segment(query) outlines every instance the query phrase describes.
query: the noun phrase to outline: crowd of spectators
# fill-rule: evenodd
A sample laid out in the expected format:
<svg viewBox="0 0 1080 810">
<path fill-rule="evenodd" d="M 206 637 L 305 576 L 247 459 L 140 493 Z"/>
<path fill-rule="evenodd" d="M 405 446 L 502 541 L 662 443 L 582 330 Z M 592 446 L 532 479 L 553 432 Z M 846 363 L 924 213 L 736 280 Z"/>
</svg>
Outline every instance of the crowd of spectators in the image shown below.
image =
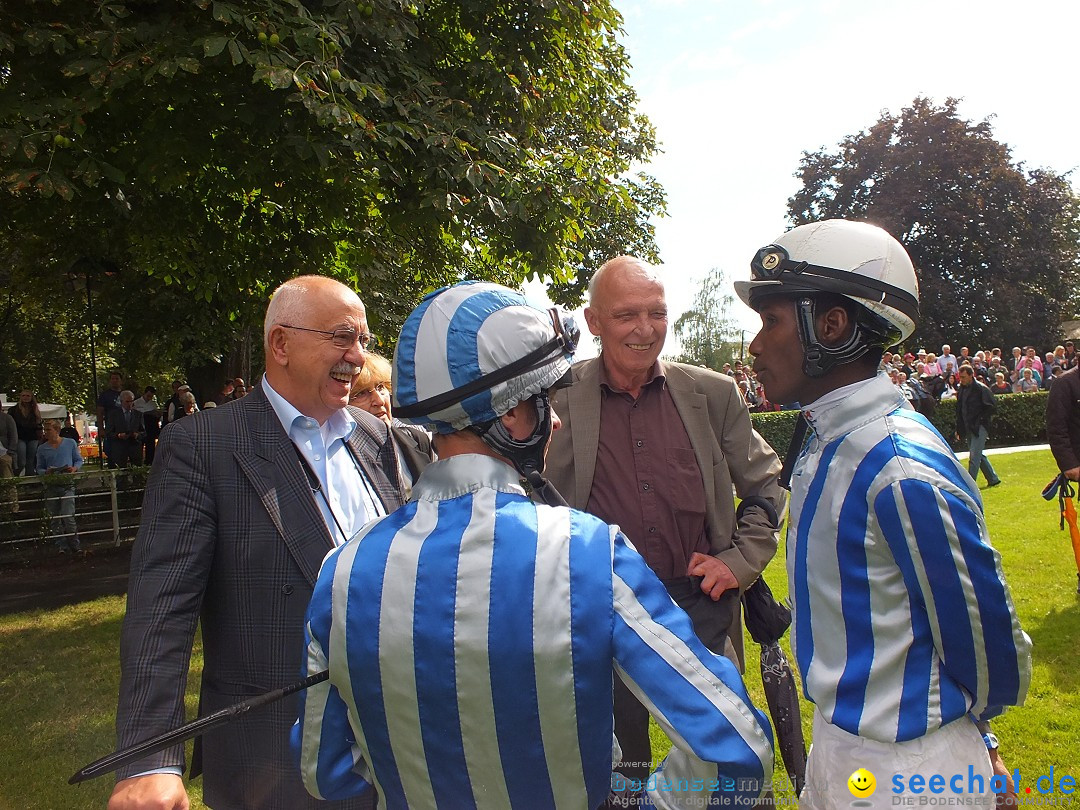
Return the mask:
<svg viewBox="0 0 1080 810">
<path fill-rule="evenodd" d="M 1007 356 L 998 348 L 978 350 L 972 353 L 968 347 L 962 347 L 956 355 L 948 344 L 942 345 L 940 355 L 920 348 L 917 352 L 884 352 L 881 368 L 901 390 L 917 411 L 930 413 L 939 401 L 956 399 L 959 391 L 959 368 L 965 364 L 971 366 L 976 379 L 982 382 L 996 395 L 1049 390 L 1055 379 L 1080 361 L 1074 342 L 1070 340 L 1041 355 L 1035 347 L 1014 347 Z M 724 365 L 723 372 L 734 378 L 752 412 L 780 410 L 787 406 L 768 401 L 751 365 L 737 361 Z"/>
<path fill-rule="evenodd" d="M 126 380 L 119 369 L 109 372 L 109 383 L 96 400 L 96 423 L 106 463 L 111 468 L 152 463 L 159 434 L 165 425 L 201 410 L 196 397 L 185 380 L 177 379 L 172 382 L 172 397 L 159 404 L 155 386 L 138 387 L 134 380 Z M 45 441 L 46 426 L 35 393 L 30 389 L 22 389 L 16 402 L 4 411 L 0 409 L 0 478 L 39 474 L 39 452 Z M 214 407 L 245 396 L 249 391 L 243 378 L 237 377 L 225 381 L 219 394 L 203 404 L 202 408 Z M 83 440 L 75 426 L 73 416 L 69 413 L 66 424 L 61 423 L 58 436 L 71 439 L 77 447 Z"/>
<path fill-rule="evenodd" d="M 113 370 L 109 376 L 109 386 L 99 396 L 97 402 L 97 424 L 103 431 L 103 450 L 107 466 L 111 468 L 124 467 L 134 464 L 152 464 L 158 437 L 164 425 L 200 411 L 198 401 L 190 386 L 182 378 L 172 381 L 172 396 L 163 403 L 159 403 L 155 386 L 146 386 L 138 398 L 132 389 L 139 388 L 131 380 L 127 381 L 127 390 L 121 371 Z M 202 409 L 216 407 L 234 399 L 239 399 L 247 394 L 247 386 L 242 378 L 237 377 L 225 381 L 219 394 L 203 404 Z"/>
<path fill-rule="evenodd" d="M 1080 358 L 1071 340 L 1040 356 L 1035 347 L 1013 347 L 1008 357 L 998 348 L 971 352 L 967 346 L 954 355 L 949 344 L 942 345 L 940 356 L 921 348 L 915 353 L 884 353 L 881 366 L 916 409 L 924 413 L 932 410 L 938 401 L 957 398 L 959 368 L 965 365 L 971 366 L 975 378 L 983 383 L 996 395 L 1049 390 L 1056 378 L 1069 369 L 1077 365 Z"/>
<path fill-rule="evenodd" d="M 955 355 L 948 344 L 942 346 L 940 355 L 920 349 L 916 352 L 885 352 L 881 366 L 917 411 L 931 413 L 939 401 L 957 399 L 959 387 L 958 371 L 962 365 L 971 365 L 976 379 L 982 382 L 996 395 L 1049 390 L 1057 376 L 1080 363 L 1080 355 L 1071 339 L 1040 356 L 1035 347 L 1013 347 L 1007 357 L 1000 348 L 972 352 L 965 346 Z M 201 410 L 193 391 L 182 379 L 172 381 L 173 396 L 160 405 L 153 386 L 144 387 L 141 397 L 126 389 L 121 371 L 112 371 L 109 385 L 97 400 L 98 426 L 104 430 L 103 448 L 108 467 L 153 462 L 157 439 L 164 425 Z M 19 435 L 0 462 L 9 461 L 14 475 L 35 473 L 36 450 L 41 439 L 41 419 L 32 390 L 23 390 L 17 403 L 8 410 Z M 793 405 L 769 402 L 752 366 L 738 360 L 724 364 L 722 372 L 734 378 L 751 412 L 777 411 Z M 226 379 L 219 393 L 201 407 L 215 407 L 247 395 L 248 389 L 243 378 Z M 124 417 L 124 402 L 142 417 L 134 430 L 129 417 Z M 63 429 L 78 443 L 78 434 L 70 424 Z"/>
<path fill-rule="evenodd" d="M 752 366 L 736 359 L 735 364 L 725 363 L 721 372 L 734 378 L 751 412 L 763 412 L 781 410 L 781 406 L 773 404 L 766 399 L 763 388 L 753 371 Z"/>
</svg>

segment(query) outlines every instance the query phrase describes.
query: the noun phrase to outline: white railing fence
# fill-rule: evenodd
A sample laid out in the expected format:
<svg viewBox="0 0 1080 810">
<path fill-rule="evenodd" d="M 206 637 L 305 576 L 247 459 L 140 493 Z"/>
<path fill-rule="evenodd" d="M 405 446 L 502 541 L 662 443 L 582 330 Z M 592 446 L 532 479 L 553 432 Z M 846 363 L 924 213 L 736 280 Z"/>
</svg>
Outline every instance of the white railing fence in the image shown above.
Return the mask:
<svg viewBox="0 0 1080 810">
<path fill-rule="evenodd" d="M 64 531 L 49 515 L 50 494 L 74 484 L 75 494 L 75 520 L 80 546 L 87 550 L 104 546 L 117 546 L 134 538 L 139 524 L 142 501 L 149 467 L 135 467 L 125 470 L 97 470 L 60 476 L 50 475 L 0 479 L 0 562 L 59 553 L 55 536 Z"/>
</svg>

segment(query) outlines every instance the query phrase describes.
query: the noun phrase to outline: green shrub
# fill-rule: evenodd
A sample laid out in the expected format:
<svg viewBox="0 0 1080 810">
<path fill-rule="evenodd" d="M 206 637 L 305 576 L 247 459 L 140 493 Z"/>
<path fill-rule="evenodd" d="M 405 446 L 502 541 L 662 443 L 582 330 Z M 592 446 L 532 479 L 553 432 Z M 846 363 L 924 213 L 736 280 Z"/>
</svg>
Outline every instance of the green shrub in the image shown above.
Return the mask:
<svg viewBox="0 0 1080 810">
<path fill-rule="evenodd" d="M 1048 392 L 1041 391 L 1035 393 L 1002 395 L 995 397 L 997 406 L 992 423 L 988 445 L 995 447 L 1041 444 L 1046 442 L 1046 407 Z M 751 413 L 752 424 L 757 431 L 782 459 L 787 452 L 798 411 Z M 947 400 L 939 402 L 929 420 L 955 450 L 967 450 L 966 440 L 955 441 L 956 409 L 956 400 Z"/>
<path fill-rule="evenodd" d="M 1049 393 L 1041 391 L 1036 393 L 1000 395 L 995 397 L 996 408 L 991 425 L 988 446 L 995 447 L 1041 444 L 1046 442 L 1046 404 Z M 956 400 L 946 400 L 939 403 L 929 420 L 952 445 L 954 449 L 967 450 L 966 440 L 954 441 L 956 418 Z"/>
<path fill-rule="evenodd" d="M 996 398 L 997 407 L 992 424 L 989 440 L 990 446 L 1010 446 L 1046 443 L 1047 439 L 1046 434 L 1046 415 L 1048 392 L 1039 391 L 1035 393 L 1002 395 Z"/>
<path fill-rule="evenodd" d="M 786 453 L 792 437 L 799 411 L 794 410 L 789 411 L 752 413 L 751 417 L 754 428 L 765 440 L 782 460 Z"/>
<path fill-rule="evenodd" d="M 966 442 L 959 442 L 954 439 L 956 424 L 956 400 L 944 400 L 939 402 L 929 418 L 931 423 L 955 450 L 967 449 Z M 996 423 L 992 426 L 996 428 Z"/>
</svg>

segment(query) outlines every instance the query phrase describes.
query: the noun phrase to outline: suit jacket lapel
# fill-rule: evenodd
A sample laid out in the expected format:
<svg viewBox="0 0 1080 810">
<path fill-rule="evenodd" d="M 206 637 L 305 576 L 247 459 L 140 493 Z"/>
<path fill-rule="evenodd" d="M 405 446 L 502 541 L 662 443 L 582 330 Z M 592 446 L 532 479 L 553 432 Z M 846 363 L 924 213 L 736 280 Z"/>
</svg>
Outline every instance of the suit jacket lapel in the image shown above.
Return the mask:
<svg viewBox="0 0 1080 810">
<path fill-rule="evenodd" d="M 430 451 L 430 439 L 418 428 L 405 427 L 394 425 L 391 429 L 396 452 L 404 459 L 406 466 L 415 479 L 426 467 L 431 462 Z M 427 452 L 421 448 L 429 448 Z"/>
<path fill-rule="evenodd" d="M 661 367 L 667 381 L 668 388 L 688 434 L 701 473 L 707 500 L 707 509 L 711 511 L 714 494 L 713 457 L 711 446 L 716 441 L 709 418 L 708 400 L 704 394 L 696 390 L 695 380 L 677 367 L 666 365 L 661 360 Z"/>
<path fill-rule="evenodd" d="M 367 476 L 387 513 L 394 511 L 402 504 L 403 481 L 401 475 L 395 444 L 389 434 L 389 429 L 382 422 L 365 412 L 350 407 L 350 413 L 356 420 L 357 426 L 348 437 L 347 441 L 356 462 Z"/>
<path fill-rule="evenodd" d="M 592 488 L 599 437 L 601 409 L 601 395 L 599 383 L 599 357 L 581 364 L 580 376 L 567 391 L 567 402 L 571 417 L 571 437 L 575 460 L 574 464 L 575 504 L 579 509 L 586 509 Z"/>
<path fill-rule="evenodd" d="M 254 454 L 235 452 L 237 462 L 254 487 L 271 520 L 306 578 L 314 586 L 322 558 L 334 545 L 294 446 L 259 387 L 244 399 L 254 398 L 242 429 L 247 429 L 252 439 Z"/>
</svg>

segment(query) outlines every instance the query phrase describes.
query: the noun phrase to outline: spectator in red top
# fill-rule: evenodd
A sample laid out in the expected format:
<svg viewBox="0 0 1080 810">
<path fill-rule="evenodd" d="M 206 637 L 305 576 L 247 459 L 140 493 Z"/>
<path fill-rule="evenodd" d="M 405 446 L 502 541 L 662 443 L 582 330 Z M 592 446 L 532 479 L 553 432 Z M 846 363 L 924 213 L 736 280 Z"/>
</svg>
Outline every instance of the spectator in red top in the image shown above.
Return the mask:
<svg viewBox="0 0 1080 810">
<path fill-rule="evenodd" d="M 1002 372 L 997 372 L 995 375 L 993 384 L 990 385 L 990 390 L 996 395 L 1007 394 L 1012 393 L 1012 387 L 1005 379 L 1005 374 Z"/>
</svg>

